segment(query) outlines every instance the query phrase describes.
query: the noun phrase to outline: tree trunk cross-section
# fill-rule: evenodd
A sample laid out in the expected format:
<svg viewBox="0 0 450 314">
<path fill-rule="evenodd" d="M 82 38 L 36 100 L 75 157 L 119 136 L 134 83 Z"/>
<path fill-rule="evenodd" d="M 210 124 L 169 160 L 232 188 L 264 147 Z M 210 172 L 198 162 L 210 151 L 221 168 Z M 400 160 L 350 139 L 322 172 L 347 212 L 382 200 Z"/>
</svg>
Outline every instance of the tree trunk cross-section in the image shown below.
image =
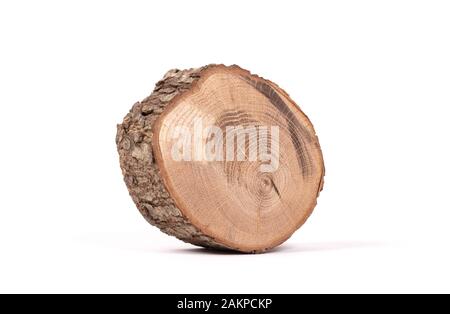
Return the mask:
<svg viewBox="0 0 450 314">
<path fill-rule="evenodd" d="M 306 220 L 312 213 L 323 185 L 324 167 L 320 146 L 312 124 L 307 117 L 279 86 L 236 66 L 210 65 L 201 68 L 184 70 L 171 70 L 157 84 L 152 94 L 142 101 L 135 104 L 118 127 L 116 140 L 124 179 L 133 200 L 141 213 L 148 222 L 168 234 L 198 246 L 247 252 L 263 252 L 280 244 L 290 237 Z M 231 130 L 249 131 L 241 136 Z M 208 151 L 215 153 L 208 159 Z"/>
</svg>

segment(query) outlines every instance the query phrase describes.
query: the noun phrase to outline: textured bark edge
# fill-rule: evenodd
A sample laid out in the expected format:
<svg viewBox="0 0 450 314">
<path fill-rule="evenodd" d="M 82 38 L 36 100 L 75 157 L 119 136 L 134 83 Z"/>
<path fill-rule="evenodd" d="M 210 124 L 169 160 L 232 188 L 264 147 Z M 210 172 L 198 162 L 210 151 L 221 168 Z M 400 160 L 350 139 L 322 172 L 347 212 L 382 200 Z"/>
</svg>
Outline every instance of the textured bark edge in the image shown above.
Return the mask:
<svg viewBox="0 0 450 314">
<path fill-rule="evenodd" d="M 151 95 L 134 105 L 121 124 L 117 125 L 117 131 L 116 142 L 122 171 L 129 193 L 140 212 L 149 223 L 157 227 L 165 233 L 188 243 L 200 246 L 218 249 L 230 249 L 239 250 L 235 248 L 231 248 L 217 242 L 211 237 L 206 235 L 193 225 L 177 206 L 165 187 L 158 165 L 155 160 L 152 148 L 153 126 L 171 100 L 189 90 L 194 83 L 200 78 L 200 73 L 209 66 L 200 68 L 184 70 L 173 69 L 167 72 L 163 78 L 156 85 Z"/>
</svg>

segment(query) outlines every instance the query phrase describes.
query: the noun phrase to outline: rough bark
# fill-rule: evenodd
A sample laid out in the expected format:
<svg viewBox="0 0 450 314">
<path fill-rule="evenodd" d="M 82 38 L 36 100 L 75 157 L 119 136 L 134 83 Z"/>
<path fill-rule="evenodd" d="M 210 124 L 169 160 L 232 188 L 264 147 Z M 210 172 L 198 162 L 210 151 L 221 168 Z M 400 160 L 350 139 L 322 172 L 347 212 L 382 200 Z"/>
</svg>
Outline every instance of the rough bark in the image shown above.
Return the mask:
<svg viewBox="0 0 450 314">
<path fill-rule="evenodd" d="M 120 163 L 125 182 L 132 198 L 137 207 L 146 220 L 167 234 L 194 245 L 223 249 L 228 249 L 223 245 L 218 243 L 212 238 L 205 235 L 188 220 L 177 207 L 163 184 L 160 172 L 152 151 L 152 127 L 171 99 L 189 89 L 194 82 L 200 77 L 200 72 L 208 67 L 183 70 L 174 69 L 167 72 L 162 80 L 157 83 L 152 94 L 141 102 L 137 102 L 126 116 L 121 124 L 117 126 L 117 133 L 116 142 L 120 158 Z"/>
</svg>

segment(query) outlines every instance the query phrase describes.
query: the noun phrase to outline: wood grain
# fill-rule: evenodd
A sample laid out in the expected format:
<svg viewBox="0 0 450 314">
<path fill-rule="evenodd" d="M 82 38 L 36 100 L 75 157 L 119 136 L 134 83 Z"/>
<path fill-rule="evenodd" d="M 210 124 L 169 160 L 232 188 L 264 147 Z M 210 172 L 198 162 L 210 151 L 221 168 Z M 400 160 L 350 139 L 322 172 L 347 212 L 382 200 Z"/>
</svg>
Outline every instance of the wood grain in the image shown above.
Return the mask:
<svg viewBox="0 0 450 314">
<path fill-rule="evenodd" d="M 131 196 L 145 218 L 164 232 L 194 245 L 247 252 L 263 252 L 280 244 L 290 237 L 308 218 L 316 204 L 316 199 L 323 186 L 324 166 L 320 146 L 311 122 L 286 93 L 275 84 L 252 74 L 236 66 L 211 65 L 202 68 L 185 70 L 170 70 L 157 85 L 153 93 L 143 101 L 135 104 L 130 112 L 119 126 L 116 140 L 123 174 Z M 195 121 L 201 121 L 206 126 L 212 125 L 223 131 L 224 139 L 213 149 L 224 152 L 224 160 L 211 160 L 197 159 L 194 152 L 192 161 L 174 160 L 173 155 L 174 140 L 173 135 L 174 130 L 181 127 L 195 133 Z M 229 128 L 238 126 L 250 130 L 277 127 L 280 134 L 268 132 L 267 142 L 269 148 L 279 146 L 278 165 L 275 170 L 268 172 L 260 171 L 268 160 L 252 159 L 254 152 L 261 152 L 259 139 L 245 138 L 244 146 L 239 146 L 238 139 L 226 132 Z M 235 156 L 241 156 L 232 160 L 227 160 L 228 147 L 224 144 L 234 142 Z M 199 140 L 202 148 L 209 144 L 215 134 L 209 134 Z M 254 133 L 260 136 L 265 133 Z"/>
</svg>

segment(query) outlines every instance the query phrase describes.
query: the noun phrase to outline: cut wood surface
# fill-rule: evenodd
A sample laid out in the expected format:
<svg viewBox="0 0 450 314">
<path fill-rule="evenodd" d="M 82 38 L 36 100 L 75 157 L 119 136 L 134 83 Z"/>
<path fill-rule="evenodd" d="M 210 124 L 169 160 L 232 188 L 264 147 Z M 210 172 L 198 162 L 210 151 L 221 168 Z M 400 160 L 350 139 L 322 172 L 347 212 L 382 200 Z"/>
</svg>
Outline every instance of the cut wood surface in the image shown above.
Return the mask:
<svg viewBox="0 0 450 314">
<path fill-rule="evenodd" d="M 236 250 L 243 252 L 263 252 L 280 244 L 290 237 L 308 218 L 316 205 L 318 195 L 323 186 L 324 166 L 320 146 L 312 124 L 307 117 L 282 89 L 273 83 L 236 66 L 210 65 L 201 68 L 185 70 L 171 70 L 157 84 L 152 94 L 142 101 L 135 104 L 118 127 L 116 142 L 118 147 L 121 168 L 130 194 L 138 208 L 147 221 L 161 230 L 186 242 L 205 247 Z"/>
</svg>

